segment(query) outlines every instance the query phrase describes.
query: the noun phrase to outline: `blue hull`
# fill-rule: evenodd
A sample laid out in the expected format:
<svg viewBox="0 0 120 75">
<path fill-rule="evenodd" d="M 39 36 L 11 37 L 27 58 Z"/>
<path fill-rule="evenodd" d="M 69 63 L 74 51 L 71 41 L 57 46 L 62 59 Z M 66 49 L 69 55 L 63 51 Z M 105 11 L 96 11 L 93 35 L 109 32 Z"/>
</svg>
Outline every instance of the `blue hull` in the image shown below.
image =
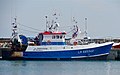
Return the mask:
<svg viewBox="0 0 120 75">
<path fill-rule="evenodd" d="M 112 46 L 112 44 L 108 44 L 110 45 L 107 45 L 99 47 L 86 49 L 71 50 L 59 51 L 51 51 L 37 52 L 32 52 L 34 51 L 30 52 L 23 52 L 23 58 L 28 59 L 57 59 L 55 58 L 60 59 L 58 58 L 63 59 L 69 59 L 84 58 L 90 58 L 104 56 L 108 55 Z"/>
</svg>

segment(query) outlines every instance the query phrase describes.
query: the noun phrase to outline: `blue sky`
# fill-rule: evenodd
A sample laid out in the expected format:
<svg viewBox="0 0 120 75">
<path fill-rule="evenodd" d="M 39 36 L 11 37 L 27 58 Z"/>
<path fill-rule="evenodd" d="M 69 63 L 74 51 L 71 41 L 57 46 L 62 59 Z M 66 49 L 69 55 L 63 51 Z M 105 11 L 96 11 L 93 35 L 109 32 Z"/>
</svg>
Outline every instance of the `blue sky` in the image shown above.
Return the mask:
<svg viewBox="0 0 120 75">
<path fill-rule="evenodd" d="M 83 32 L 85 28 L 84 19 L 86 16 L 88 19 L 87 28 L 88 35 L 93 38 L 97 38 L 114 37 L 120 37 L 120 0 L 0 0 L 0 37 L 7 37 L 11 36 L 12 29 L 11 22 L 12 20 L 13 22 L 13 17 L 17 16 L 17 21 L 21 24 L 25 25 L 26 26 L 32 27 L 39 30 L 45 30 L 45 15 L 48 15 L 49 19 L 53 13 L 56 12 L 59 14 L 60 14 L 59 20 L 60 24 L 60 30 L 68 32 L 73 25 L 72 26 L 71 19 L 73 17 L 75 17 L 78 22 L 78 26 Z M 19 33 L 26 34 L 24 35 L 30 36 L 34 36 L 38 34 L 37 32 L 42 32 L 40 31 L 36 31 L 29 28 L 23 27 L 22 25 L 18 25 L 19 29 Z M 29 31 L 24 31 L 27 30 Z"/>
</svg>

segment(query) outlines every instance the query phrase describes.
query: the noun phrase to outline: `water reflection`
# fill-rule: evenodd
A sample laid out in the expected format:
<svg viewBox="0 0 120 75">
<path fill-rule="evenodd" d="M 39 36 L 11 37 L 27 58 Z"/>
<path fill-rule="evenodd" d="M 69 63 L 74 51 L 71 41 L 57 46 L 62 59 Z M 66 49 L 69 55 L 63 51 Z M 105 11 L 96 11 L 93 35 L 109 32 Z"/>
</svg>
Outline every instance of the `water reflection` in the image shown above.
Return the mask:
<svg viewBox="0 0 120 75">
<path fill-rule="evenodd" d="M 107 74 L 105 75 L 110 75 L 111 63 L 110 62 L 106 62 L 106 70 Z"/>
<path fill-rule="evenodd" d="M 11 62 L 11 66 L 17 66 L 15 67 L 20 66 L 26 66 L 26 64 L 27 66 L 26 61 L 11 61 L 10 64 Z"/>
<path fill-rule="evenodd" d="M 117 74 L 119 75 L 120 71 L 119 72 L 120 68 L 120 61 L 93 61 L 0 61 L 1 66 L 0 67 L 0 75 L 27 75 L 49 75 L 47 74 L 52 75 L 114 75 L 112 74 L 117 75 Z"/>
</svg>

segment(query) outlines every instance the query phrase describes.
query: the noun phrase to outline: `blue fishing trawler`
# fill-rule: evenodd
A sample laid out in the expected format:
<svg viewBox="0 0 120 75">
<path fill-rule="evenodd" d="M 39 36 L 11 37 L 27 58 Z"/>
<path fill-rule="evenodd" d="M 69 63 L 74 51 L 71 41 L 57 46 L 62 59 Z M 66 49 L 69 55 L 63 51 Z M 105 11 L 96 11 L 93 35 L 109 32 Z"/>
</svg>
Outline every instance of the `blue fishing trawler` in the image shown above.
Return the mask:
<svg viewBox="0 0 120 75">
<path fill-rule="evenodd" d="M 45 33 L 41 33 L 40 32 L 39 37 L 42 37 L 42 40 L 39 40 L 42 42 L 39 42 L 39 45 L 33 46 L 28 46 L 26 50 L 23 53 L 23 58 L 32 58 L 36 59 L 34 58 L 50 59 L 54 58 L 55 60 L 55 58 L 64 59 L 69 58 L 67 59 L 78 58 L 87 58 L 100 56 L 104 56 L 108 55 L 110 50 L 112 46 L 112 43 L 110 42 L 105 43 L 101 44 L 97 44 L 93 43 L 85 45 L 77 45 L 76 42 L 73 44 L 66 44 L 65 39 L 65 37 L 66 33 L 64 32 L 43 32 Z"/>
<path fill-rule="evenodd" d="M 46 23 L 47 25 L 45 26 L 49 28 L 46 31 L 42 32 L 41 32 L 35 37 L 32 45 L 29 42 L 28 44 L 28 39 L 23 35 L 19 35 L 16 30 L 17 27 L 15 22 L 13 28 L 13 38 L 11 39 L 12 41 L 12 51 L 10 52 L 6 51 L 8 52 L 3 51 L 3 58 L 14 58 L 31 59 L 77 59 L 96 58 L 103 57 L 108 55 L 113 44 L 112 42 L 108 42 L 100 44 L 92 43 L 84 44 L 80 44 L 77 42 L 81 42 L 75 39 L 77 35 L 80 35 L 76 32 L 78 32 L 78 28 L 77 26 L 73 26 L 76 27 L 76 30 L 73 35 L 72 38 L 69 39 L 69 43 L 64 39 L 66 39 L 66 35 L 67 33 L 63 31 L 63 32 L 58 31 L 59 23 L 55 22 L 57 21 L 52 20 L 52 25 L 48 24 L 48 20 Z M 47 19 L 47 16 L 46 17 Z"/>
</svg>

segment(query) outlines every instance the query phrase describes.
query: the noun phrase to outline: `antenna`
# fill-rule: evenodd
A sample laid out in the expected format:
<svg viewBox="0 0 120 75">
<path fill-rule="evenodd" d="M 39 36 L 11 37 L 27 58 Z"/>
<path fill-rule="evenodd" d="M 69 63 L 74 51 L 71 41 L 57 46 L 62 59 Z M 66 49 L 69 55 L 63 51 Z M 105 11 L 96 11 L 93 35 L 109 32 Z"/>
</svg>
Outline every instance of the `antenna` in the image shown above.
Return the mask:
<svg viewBox="0 0 120 75">
<path fill-rule="evenodd" d="M 45 16 L 46 20 L 46 32 L 47 30 L 47 25 L 48 23 L 47 18 L 49 17 Z"/>
<path fill-rule="evenodd" d="M 85 34 L 87 37 L 87 18 L 85 18 Z"/>
<path fill-rule="evenodd" d="M 75 26 L 76 25 L 77 25 L 78 22 L 75 20 L 75 17 L 73 17 L 73 20 L 72 20 Z"/>
</svg>

